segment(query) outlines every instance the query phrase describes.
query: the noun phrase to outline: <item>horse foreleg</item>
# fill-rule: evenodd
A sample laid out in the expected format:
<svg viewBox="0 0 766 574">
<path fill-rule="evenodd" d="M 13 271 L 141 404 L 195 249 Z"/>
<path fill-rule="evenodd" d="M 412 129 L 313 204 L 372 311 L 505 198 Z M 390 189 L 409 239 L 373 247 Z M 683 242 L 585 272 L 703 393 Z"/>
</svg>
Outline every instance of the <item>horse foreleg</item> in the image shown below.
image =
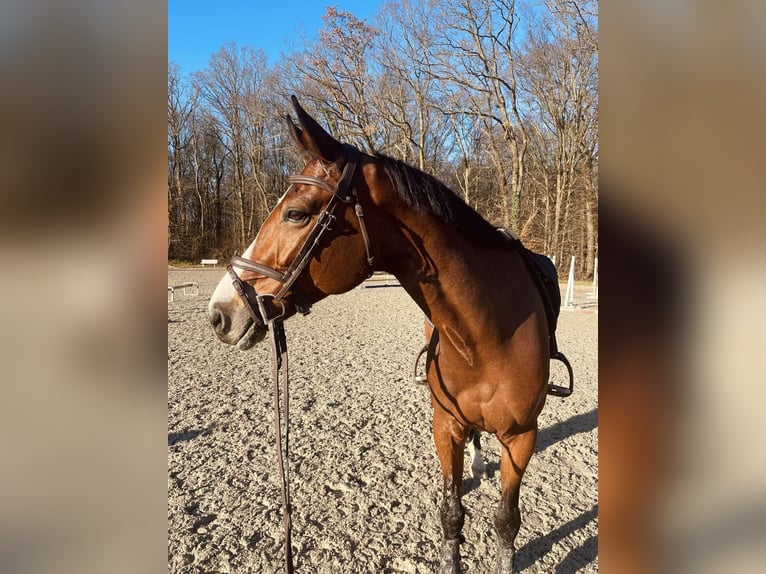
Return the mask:
<svg viewBox="0 0 766 574">
<path fill-rule="evenodd" d="M 464 449 L 466 436 L 466 429 L 447 413 L 437 408 L 434 411 L 433 429 L 435 445 L 441 463 L 443 482 L 443 498 L 440 516 L 443 532 L 442 552 L 438 574 L 457 574 L 461 572 L 459 547 L 465 514 L 461 500 Z"/>
<path fill-rule="evenodd" d="M 495 574 L 511 574 L 516 572 L 513 563 L 515 555 L 515 549 L 514 542 L 520 528 L 521 520 L 519 508 L 519 492 L 522 478 L 534 449 L 537 433 L 537 428 L 509 437 L 499 437 L 502 446 L 501 459 L 501 501 L 495 517 L 495 525 L 498 538 L 496 570 Z"/>
</svg>

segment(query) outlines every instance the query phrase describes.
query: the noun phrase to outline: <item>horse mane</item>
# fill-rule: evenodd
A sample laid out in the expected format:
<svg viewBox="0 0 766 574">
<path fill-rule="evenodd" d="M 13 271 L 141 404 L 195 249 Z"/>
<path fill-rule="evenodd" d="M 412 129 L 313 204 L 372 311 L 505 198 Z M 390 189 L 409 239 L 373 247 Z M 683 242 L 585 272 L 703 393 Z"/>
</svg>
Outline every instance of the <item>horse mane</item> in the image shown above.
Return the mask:
<svg viewBox="0 0 766 574">
<path fill-rule="evenodd" d="M 432 215 L 455 229 L 466 239 L 478 245 L 494 248 L 502 248 L 508 245 L 506 238 L 498 232 L 496 228 L 488 222 L 478 213 L 468 205 L 452 190 L 436 178 L 401 161 L 377 152 L 373 155 L 381 162 L 385 172 L 389 177 L 398 196 L 409 206 Z"/>
</svg>

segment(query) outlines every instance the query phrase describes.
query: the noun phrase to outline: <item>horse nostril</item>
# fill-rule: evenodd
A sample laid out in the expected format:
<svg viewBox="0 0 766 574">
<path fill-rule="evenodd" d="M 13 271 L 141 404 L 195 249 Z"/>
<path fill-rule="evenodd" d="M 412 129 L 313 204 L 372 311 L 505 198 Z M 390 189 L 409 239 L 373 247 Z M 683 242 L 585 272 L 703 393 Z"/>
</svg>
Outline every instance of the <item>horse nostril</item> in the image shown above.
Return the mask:
<svg viewBox="0 0 766 574">
<path fill-rule="evenodd" d="M 221 310 L 216 307 L 214 307 L 210 310 L 209 317 L 212 325 L 216 333 L 220 335 L 224 331 L 225 325 L 225 319 L 223 314 Z"/>
</svg>

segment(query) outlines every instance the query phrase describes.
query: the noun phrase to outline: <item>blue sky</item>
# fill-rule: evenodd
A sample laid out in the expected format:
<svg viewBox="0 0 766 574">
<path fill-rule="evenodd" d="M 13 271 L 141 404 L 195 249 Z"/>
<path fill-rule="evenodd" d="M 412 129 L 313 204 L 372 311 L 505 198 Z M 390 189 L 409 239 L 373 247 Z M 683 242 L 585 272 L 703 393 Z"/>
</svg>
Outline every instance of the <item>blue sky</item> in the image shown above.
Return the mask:
<svg viewBox="0 0 766 574">
<path fill-rule="evenodd" d="M 322 25 L 321 17 L 328 5 L 337 6 L 339 10 L 346 10 L 361 18 L 370 19 L 377 11 L 383 0 L 168 0 L 168 59 L 179 64 L 181 73 L 185 75 L 205 67 L 211 55 L 227 42 L 235 42 L 240 45 L 248 45 L 265 50 L 270 64 L 276 63 L 280 55 L 301 44 L 301 32 L 308 38 L 314 38 Z"/>
</svg>

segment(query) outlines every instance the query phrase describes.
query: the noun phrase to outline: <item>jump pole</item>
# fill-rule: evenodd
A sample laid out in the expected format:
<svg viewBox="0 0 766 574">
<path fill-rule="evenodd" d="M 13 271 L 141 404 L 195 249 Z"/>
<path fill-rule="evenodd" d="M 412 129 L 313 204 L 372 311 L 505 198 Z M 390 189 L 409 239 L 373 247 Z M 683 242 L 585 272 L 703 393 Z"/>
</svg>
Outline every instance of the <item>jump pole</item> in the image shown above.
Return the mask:
<svg viewBox="0 0 766 574">
<path fill-rule="evenodd" d="M 569 275 L 564 299 L 564 307 L 568 308 L 572 308 L 574 305 L 574 283 L 575 261 L 575 256 L 572 256 L 571 258 Z"/>
</svg>

